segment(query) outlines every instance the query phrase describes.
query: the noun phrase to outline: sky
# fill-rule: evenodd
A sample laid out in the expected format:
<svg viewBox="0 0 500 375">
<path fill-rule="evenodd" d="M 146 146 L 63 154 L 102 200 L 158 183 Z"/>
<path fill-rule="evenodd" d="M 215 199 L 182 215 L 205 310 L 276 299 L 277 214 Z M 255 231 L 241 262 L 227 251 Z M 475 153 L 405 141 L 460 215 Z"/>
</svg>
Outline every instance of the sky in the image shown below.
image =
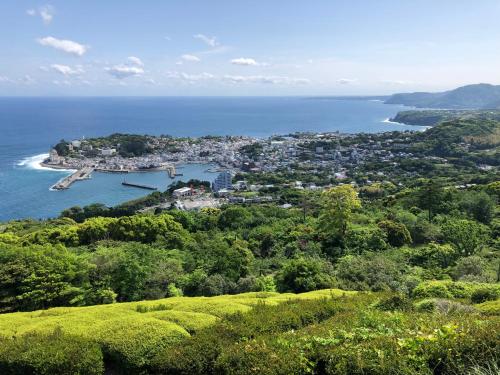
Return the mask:
<svg viewBox="0 0 500 375">
<path fill-rule="evenodd" d="M 46 1 L 0 0 L 0 96 L 138 96 L 329 95 L 374 95 L 416 91 L 441 91 L 472 83 L 500 83 L 500 0 L 494 0 L 308 0 L 92 0 L 78 1 L 62 0 Z"/>
</svg>

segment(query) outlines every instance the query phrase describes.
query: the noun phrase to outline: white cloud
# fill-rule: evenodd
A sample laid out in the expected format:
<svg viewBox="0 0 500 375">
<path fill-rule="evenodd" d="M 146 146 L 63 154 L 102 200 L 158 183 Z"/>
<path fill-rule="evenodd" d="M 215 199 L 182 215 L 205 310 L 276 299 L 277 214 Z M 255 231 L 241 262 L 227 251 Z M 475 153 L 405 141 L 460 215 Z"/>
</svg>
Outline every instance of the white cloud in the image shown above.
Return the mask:
<svg viewBox="0 0 500 375">
<path fill-rule="evenodd" d="M 55 85 L 62 86 L 64 85 L 65 86 L 70 86 L 71 84 L 72 83 L 68 80 L 58 81 L 60 80 L 55 80 L 51 82 Z"/>
<path fill-rule="evenodd" d="M 246 76 L 225 75 L 222 79 L 230 83 L 249 83 L 266 84 L 289 85 L 296 85 L 309 84 L 310 80 L 303 78 L 296 78 L 284 76 L 264 76 L 260 75 Z"/>
<path fill-rule="evenodd" d="M 111 75 L 118 79 L 121 79 L 133 76 L 136 76 L 144 74 L 144 69 L 141 67 L 122 64 L 118 64 L 120 65 L 113 65 L 115 66 L 105 68 L 106 71 Z"/>
<path fill-rule="evenodd" d="M 200 58 L 194 55 L 186 54 L 185 54 L 181 56 L 181 58 L 182 60 L 188 62 L 199 62 L 201 61 Z"/>
<path fill-rule="evenodd" d="M 166 73 L 168 78 L 178 79 L 192 83 L 202 81 L 210 80 L 216 78 L 214 75 L 209 73 L 205 72 L 198 74 L 189 74 L 184 72 L 170 71 Z"/>
<path fill-rule="evenodd" d="M 206 44 L 211 47 L 215 47 L 219 45 L 219 44 L 216 37 L 209 37 L 203 34 L 197 34 L 192 36 L 194 37 L 194 38 L 202 41 Z"/>
<path fill-rule="evenodd" d="M 412 81 L 402 80 L 387 80 L 385 81 L 381 81 L 382 84 L 391 85 L 412 85 L 416 83 Z"/>
<path fill-rule="evenodd" d="M 164 39 L 168 41 L 171 41 L 172 40 L 171 37 L 167 36 L 165 36 Z"/>
<path fill-rule="evenodd" d="M 11 83 L 12 81 L 11 79 L 5 76 L 0 76 L 0 83 Z"/>
<path fill-rule="evenodd" d="M 36 82 L 36 80 L 29 75 L 25 75 L 24 77 L 20 79 L 20 82 L 27 85 L 35 84 Z"/>
<path fill-rule="evenodd" d="M 130 62 L 130 63 L 134 65 L 143 67 L 144 65 L 144 64 L 140 58 L 133 56 L 131 56 L 126 59 Z"/>
<path fill-rule="evenodd" d="M 39 12 L 42 19 L 45 24 L 49 24 L 52 22 L 54 15 L 55 12 L 53 7 L 51 5 L 47 5 L 40 8 Z"/>
<path fill-rule="evenodd" d="M 241 58 L 232 59 L 230 62 L 234 65 L 249 66 L 256 66 L 260 65 L 258 62 L 251 58 L 245 58 L 241 57 Z"/>
<path fill-rule="evenodd" d="M 26 14 L 30 16 L 35 16 L 39 15 L 44 23 L 45 24 L 47 25 L 51 23 L 54 17 L 55 11 L 54 7 L 50 5 L 46 5 L 41 7 L 37 10 L 32 8 L 27 10 Z"/>
<path fill-rule="evenodd" d="M 70 67 L 70 66 L 58 64 L 53 64 L 52 63 L 51 68 L 57 72 L 65 76 L 77 75 L 81 74 L 85 72 L 82 66 L 80 65 L 75 66 L 75 68 Z"/>
<path fill-rule="evenodd" d="M 83 56 L 85 54 L 89 47 L 70 40 L 57 39 L 51 36 L 46 37 L 38 39 L 38 43 L 44 46 L 48 46 L 67 53 L 79 56 Z"/>
<path fill-rule="evenodd" d="M 358 79 L 341 78 L 342 79 L 338 79 L 337 82 L 338 84 L 347 85 L 352 84 L 358 81 L 356 80 Z"/>
</svg>

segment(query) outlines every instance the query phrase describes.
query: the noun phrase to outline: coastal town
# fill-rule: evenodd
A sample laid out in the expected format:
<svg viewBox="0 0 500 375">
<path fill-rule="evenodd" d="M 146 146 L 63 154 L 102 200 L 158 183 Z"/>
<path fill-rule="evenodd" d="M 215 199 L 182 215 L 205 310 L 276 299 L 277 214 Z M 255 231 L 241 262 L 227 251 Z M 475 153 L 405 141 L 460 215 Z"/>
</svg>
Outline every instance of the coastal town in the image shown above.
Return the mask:
<svg viewBox="0 0 500 375">
<path fill-rule="evenodd" d="M 235 173 L 240 171 L 249 172 L 271 172 L 284 168 L 307 168 L 311 166 L 311 160 L 318 170 L 329 170 L 338 177 L 342 176 L 342 171 L 369 159 L 378 158 L 384 161 L 397 157 L 412 157 L 411 153 L 404 152 L 409 146 L 409 138 L 400 136 L 394 139 L 376 140 L 382 137 L 366 134 L 364 143 L 352 143 L 354 136 L 335 133 L 299 133 L 291 135 L 262 138 L 228 136 L 224 137 L 181 138 L 141 136 L 142 152 L 135 154 L 125 154 L 120 143 L 99 148 L 93 146 L 94 140 L 75 140 L 68 142 L 63 141 L 50 150 L 49 157 L 42 163 L 44 167 L 80 170 L 88 167 L 100 172 L 123 173 L 157 170 L 172 170 L 172 176 L 175 175 L 175 165 L 192 163 L 203 164 L 216 164 L 219 170 L 229 170 Z"/>
<path fill-rule="evenodd" d="M 180 209 L 191 210 L 206 207 L 216 207 L 225 202 L 238 203 L 259 203 L 271 201 L 277 197 L 267 192 L 279 187 L 289 187 L 296 189 L 321 190 L 335 184 L 346 183 L 368 187 L 375 184 L 402 184 L 403 178 L 411 179 L 418 178 L 420 172 L 411 165 L 426 163 L 434 165 L 447 166 L 447 158 L 415 152 L 412 146 L 419 132 L 406 131 L 374 134 L 301 133 L 263 138 L 243 136 L 209 136 L 197 138 L 175 138 L 168 136 L 156 136 L 115 134 L 108 137 L 61 141 L 50 150 L 49 156 L 41 165 L 50 168 L 72 169 L 76 171 L 55 184 L 52 188 L 57 191 L 67 189 L 75 182 L 91 178 L 92 172 L 117 173 L 131 173 L 153 171 L 165 171 L 171 179 L 179 175 L 176 167 L 191 163 L 206 164 L 209 171 L 215 174 L 214 180 L 210 182 L 210 192 L 187 186 L 183 186 L 173 191 L 171 203 Z M 154 190 L 165 190 L 169 184 L 167 179 L 165 186 L 159 187 L 122 182 L 126 186 Z M 484 165 L 477 165 L 478 169 L 489 168 Z M 467 143 L 459 146 L 467 149 Z"/>
</svg>

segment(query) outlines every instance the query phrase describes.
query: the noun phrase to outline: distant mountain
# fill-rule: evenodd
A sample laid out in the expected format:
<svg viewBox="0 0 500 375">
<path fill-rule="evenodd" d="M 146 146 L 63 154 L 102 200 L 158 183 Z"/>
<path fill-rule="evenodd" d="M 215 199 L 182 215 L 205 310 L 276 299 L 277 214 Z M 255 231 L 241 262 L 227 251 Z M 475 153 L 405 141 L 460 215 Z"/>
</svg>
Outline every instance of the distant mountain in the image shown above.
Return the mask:
<svg viewBox="0 0 500 375">
<path fill-rule="evenodd" d="M 496 109 L 500 108 L 500 86 L 488 84 L 475 84 L 461 87 L 453 90 L 437 93 L 418 92 L 412 93 L 404 93 L 394 94 L 385 101 L 386 104 L 399 104 L 421 108 L 459 109 Z"/>
</svg>

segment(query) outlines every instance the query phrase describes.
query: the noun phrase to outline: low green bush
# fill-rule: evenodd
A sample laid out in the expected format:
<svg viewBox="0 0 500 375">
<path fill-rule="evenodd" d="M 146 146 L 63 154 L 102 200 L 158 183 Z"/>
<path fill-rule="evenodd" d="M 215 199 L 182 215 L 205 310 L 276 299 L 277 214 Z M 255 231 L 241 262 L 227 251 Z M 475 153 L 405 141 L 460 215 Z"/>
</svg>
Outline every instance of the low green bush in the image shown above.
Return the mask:
<svg viewBox="0 0 500 375">
<path fill-rule="evenodd" d="M 104 373 L 103 355 L 99 346 L 96 342 L 79 337 L 64 335 L 59 329 L 50 334 L 29 333 L 18 337 L 10 338 L 0 338 L 0 374 L 5 375 L 23 375 L 27 374 L 48 375 L 69 375 L 80 374 L 91 375 Z"/>
<path fill-rule="evenodd" d="M 394 294 L 382 299 L 376 303 L 375 307 L 381 310 L 386 311 L 397 311 L 395 310 L 404 311 L 408 311 L 413 309 L 413 305 L 410 299 L 406 296 L 402 294 Z"/>
<path fill-rule="evenodd" d="M 200 331 L 176 345 L 161 352 L 153 359 L 151 371 L 161 373 L 186 374 L 195 374 L 230 373 L 234 374 L 253 373 L 260 373 L 269 374 L 274 373 L 287 374 L 291 367 L 287 365 L 289 358 L 284 347 L 282 351 L 282 357 L 278 358 L 271 352 L 260 353 L 258 338 L 264 336 L 274 336 L 323 321 L 341 311 L 340 302 L 330 299 L 323 298 L 310 300 L 289 300 L 277 305 L 273 305 L 261 302 L 248 312 L 229 315 L 217 324 Z M 260 358 L 260 362 L 251 368 L 245 367 L 254 360 L 246 355 L 252 355 L 248 345 L 254 345 L 255 358 Z M 269 363 L 269 370 L 262 372 L 267 361 L 264 356 L 275 358 L 274 364 Z M 233 355 L 239 355 L 246 352 L 245 358 L 236 359 Z M 280 372 L 273 372 L 280 368 Z"/>
<path fill-rule="evenodd" d="M 417 298 L 448 298 L 471 299 L 474 294 L 480 301 L 480 295 L 486 296 L 486 293 L 491 298 L 500 294 L 500 284 L 477 283 L 473 282 L 454 282 L 450 280 L 435 280 L 433 281 L 425 281 L 419 284 L 413 291 L 413 296 Z"/>
<path fill-rule="evenodd" d="M 500 296 L 500 291 L 497 289 L 496 289 L 484 287 L 477 289 L 472 292 L 471 299 L 472 303 L 480 303 L 488 301 L 493 301 L 497 300 Z"/>
</svg>

